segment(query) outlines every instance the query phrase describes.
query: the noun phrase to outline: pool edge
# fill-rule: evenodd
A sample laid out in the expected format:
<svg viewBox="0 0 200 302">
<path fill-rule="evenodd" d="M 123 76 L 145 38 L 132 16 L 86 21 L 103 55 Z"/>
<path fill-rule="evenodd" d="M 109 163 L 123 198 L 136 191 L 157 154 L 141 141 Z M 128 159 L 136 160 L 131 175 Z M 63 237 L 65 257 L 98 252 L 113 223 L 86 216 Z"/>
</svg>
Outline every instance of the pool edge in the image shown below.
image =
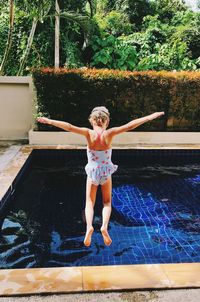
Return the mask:
<svg viewBox="0 0 200 302">
<path fill-rule="evenodd" d="M 145 289 L 164 289 L 187 288 L 196 288 L 200 287 L 200 263 L 182 263 L 180 264 L 161 264 L 131 265 L 107 266 L 102 267 L 98 266 L 88 267 L 71 267 L 49 268 L 38 268 L 7 270 L 0 270 L 0 296 L 25 295 L 31 294 L 54 293 L 86 292 L 105 291 L 111 291 Z"/>
</svg>

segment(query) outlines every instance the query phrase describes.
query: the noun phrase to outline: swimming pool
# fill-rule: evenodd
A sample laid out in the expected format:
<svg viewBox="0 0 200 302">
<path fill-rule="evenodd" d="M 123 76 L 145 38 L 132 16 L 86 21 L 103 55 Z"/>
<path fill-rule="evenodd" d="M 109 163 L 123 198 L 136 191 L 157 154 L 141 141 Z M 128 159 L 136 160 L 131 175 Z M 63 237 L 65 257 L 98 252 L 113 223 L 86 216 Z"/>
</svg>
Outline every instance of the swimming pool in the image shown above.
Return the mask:
<svg viewBox="0 0 200 302">
<path fill-rule="evenodd" d="M 113 240 L 111 247 L 105 247 L 99 231 L 101 223 L 101 197 L 99 192 L 96 205 L 94 223 L 95 231 L 91 248 L 86 248 L 83 244 L 85 226 L 83 215 L 85 192 L 85 182 L 86 178 L 84 168 L 86 161 L 85 150 L 34 150 L 9 191 L 3 199 L 3 206 L 1 210 L 2 230 L 0 249 L 0 268 L 86 266 L 132 264 L 146 264 L 196 262 L 200 262 L 200 171 L 200 150 L 113 150 L 113 162 L 119 165 L 119 171 L 113 175 L 113 209 L 109 232 Z"/>
</svg>

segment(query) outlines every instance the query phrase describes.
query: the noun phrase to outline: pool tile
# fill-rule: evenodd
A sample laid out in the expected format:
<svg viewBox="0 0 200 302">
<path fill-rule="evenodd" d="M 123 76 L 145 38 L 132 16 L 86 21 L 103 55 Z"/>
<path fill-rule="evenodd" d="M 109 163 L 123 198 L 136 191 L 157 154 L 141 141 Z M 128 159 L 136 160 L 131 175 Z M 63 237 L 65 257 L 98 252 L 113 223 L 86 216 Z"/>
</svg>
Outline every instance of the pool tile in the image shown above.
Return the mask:
<svg viewBox="0 0 200 302">
<path fill-rule="evenodd" d="M 128 289 L 151 288 L 168 288 L 170 285 L 169 281 L 167 277 L 159 265 L 129 265 L 125 266 L 115 266 L 93 267 L 82 267 L 83 275 L 83 289 L 88 291 L 101 290 L 107 290 Z"/>
<path fill-rule="evenodd" d="M 77 268 L 71 268 L 67 267 L 65 268 L 27 269 L 4 270 L 0 270 L 0 295 L 12 295 L 44 293 L 61 292 L 65 292 L 78 291 L 82 290 L 82 273 L 81 269 Z"/>
<path fill-rule="evenodd" d="M 182 263 L 180 264 L 162 264 L 162 268 L 165 273 L 168 277 L 172 288 L 185 287 L 200 287 L 200 263 Z"/>
</svg>

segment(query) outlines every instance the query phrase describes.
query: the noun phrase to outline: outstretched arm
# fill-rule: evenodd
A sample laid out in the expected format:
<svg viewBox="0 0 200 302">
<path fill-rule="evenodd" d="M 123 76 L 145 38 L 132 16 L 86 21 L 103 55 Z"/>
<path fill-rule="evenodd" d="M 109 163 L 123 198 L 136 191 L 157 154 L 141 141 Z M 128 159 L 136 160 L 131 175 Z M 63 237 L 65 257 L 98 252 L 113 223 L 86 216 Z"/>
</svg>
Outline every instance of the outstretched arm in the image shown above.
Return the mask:
<svg viewBox="0 0 200 302">
<path fill-rule="evenodd" d="M 40 117 L 36 120 L 39 122 L 45 124 L 52 125 L 59 128 L 64 129 L 66 131 L 68 131 L 82 135 L 87 136 L 89 132 L 89 129 L 84 127 L 78 127 L 71 124 L 67 122 L 62 121 L 54 120 L 44 117 Z"/>
<path fill-rule="evenodd" d="M 108 131 L 108 135 L 112 137 L 121 133 L 126 132 L 132 130 L 145 123 L 161 116 L 164 115 L 164 112 L 156 112 L 154 113 L 144 117 L 133 120 L 130 122 L 121 126 L 117 127 L 110 128 Z"/>
</svg>

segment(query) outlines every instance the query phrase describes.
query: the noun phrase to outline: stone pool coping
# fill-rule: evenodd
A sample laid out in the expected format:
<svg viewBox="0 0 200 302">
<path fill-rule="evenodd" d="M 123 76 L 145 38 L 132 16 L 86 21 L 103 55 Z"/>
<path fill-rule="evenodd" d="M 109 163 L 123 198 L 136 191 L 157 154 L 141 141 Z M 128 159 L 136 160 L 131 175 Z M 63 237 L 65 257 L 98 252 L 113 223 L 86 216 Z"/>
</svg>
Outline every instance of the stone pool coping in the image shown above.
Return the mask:
<svg viewBox="0 0 200 302">
<path fill-rule="evenodd" d="M 200 287 L 200 263 L 181 263 L 177 264 L 159 264 L 137 265 L 98 266 L 84 267 L 70 267 L 48 268 L 12 269 L 0 269 L 0 296 L 48 293 L 82 292 L 93 291 L 117 290 L 134 289 L 161 289 L 184 288 L 193 288 Z M 9 160 L 7 164 L 4 164 L 0 170 L 0 201 L 5 194 L 33 149 L 86 149 L 82 146 L 67 146 L 60 145 L 52 146 L 42 146 L 24 145 L 13 149 L 13 158 L 9 152 Z M 200 145 L 184 145 L 166 144 L 146 145 L 138 144 L 124 147 L 130 149 L 200 149 Z M 113 147 L 122 149 L 122 147 L 117 146 Z"/>
</svg>

